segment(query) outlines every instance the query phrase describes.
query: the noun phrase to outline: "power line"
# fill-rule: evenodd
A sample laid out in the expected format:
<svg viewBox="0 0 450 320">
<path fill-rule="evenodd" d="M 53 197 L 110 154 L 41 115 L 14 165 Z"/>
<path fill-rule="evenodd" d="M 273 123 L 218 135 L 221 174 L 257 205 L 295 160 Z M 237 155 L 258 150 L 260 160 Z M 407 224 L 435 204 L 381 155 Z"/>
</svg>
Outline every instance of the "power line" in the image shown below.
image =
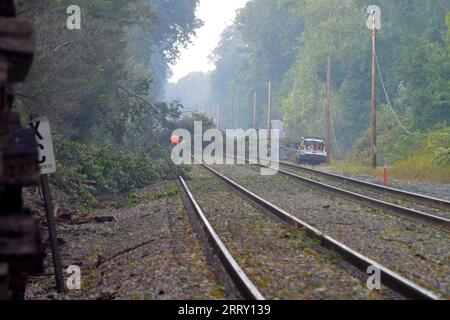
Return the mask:
<svg viewBox="0 0 450 320">
<path fill-rule="evenodd" d="M 408 134 L 413 135 L 413 133 L 406 128 L 400 120 L 395 111 L 392 105 L 386 89 L 381 70 L 378 59 L 378 55 L 376 55 L 376 61 L 378 70 L 380 77 L 381 82 L 387 101 L 394 116 L 400 127 Z"/>
</svg>

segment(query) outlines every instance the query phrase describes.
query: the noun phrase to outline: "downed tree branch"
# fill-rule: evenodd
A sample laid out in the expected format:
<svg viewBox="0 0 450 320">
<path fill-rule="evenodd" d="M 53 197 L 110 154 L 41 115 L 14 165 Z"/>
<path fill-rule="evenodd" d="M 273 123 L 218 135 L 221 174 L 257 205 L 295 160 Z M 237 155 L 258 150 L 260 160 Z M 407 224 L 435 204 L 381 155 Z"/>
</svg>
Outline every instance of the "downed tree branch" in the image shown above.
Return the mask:
<svg viewBox="0 0 450 320">
<path fill-rule="evenodd" d="M 165 118 L 168 117 L 174 121 L 178 121 L 179 120 L 169 114 L 166 115 L 162 114 L 160 110 L 152 103 L 146 98 L 142 96 L 136 94 L 132 92 L 126 88 L 122 86 L 118 88 L 121 89 L 131 96 L 145 103 L 153 109 L 151 110 L 153 110 L 161 116 Z"/>
<path fill-rule="evenodd" d="M 149 106 L 156 112 L 161 115 L 162 115 L 159 109 L 158 109 L 146 98 L 136 94 L 132 92 L 126 88 L 122 86 L 119 88 L 123 90 L 131 96 L 144 102 Z"/>
<path fill-rule="evenodd" d="M 100 254 L 98 257 L 97 264 L 97 268 L 104 264 L 105 263 L 115 259 L 116 258 L 120 256 L 140 248 L 153 242 L 157 240 L 157 238 L 153 238 L 153 239 L 147 241 L 135 246 L 121 251 L 108 258 L 103 258 Z"/>
<path fill-rule="evenodd" d="M 67 42 L 58 46 L 54 49 L 53 48 L 53 52 L 55 52 L 65 47 L 72 45 L 79 44 L 78 42 Z"/>
<path fill-rule="evenodd" d="M 91 186 L 97 185 L 97 181 L 93 180 L 81 180 L 80 184 L 82 185 L 86 185 Z"/>
<path fill-rule="evenodd" d="M 37 98 L 33 96 L 27 95 L 20 92 L 18 92 L 17 91 L 16 96 L 19 96 L 36 102 L 40 104 L 42 104 L 42 102 Z"/>
</svg>

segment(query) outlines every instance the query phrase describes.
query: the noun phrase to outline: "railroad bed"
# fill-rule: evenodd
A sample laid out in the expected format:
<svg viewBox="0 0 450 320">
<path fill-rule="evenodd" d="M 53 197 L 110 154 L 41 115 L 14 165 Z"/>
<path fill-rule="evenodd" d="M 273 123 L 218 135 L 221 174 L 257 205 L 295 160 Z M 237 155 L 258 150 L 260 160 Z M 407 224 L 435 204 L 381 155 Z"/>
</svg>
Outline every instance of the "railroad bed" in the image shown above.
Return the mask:
<svg viewBox="0 0 450 320">
<path fill-rule="evenodd" d="M 352 192 L 360 194 L 383 201 L 391 203 L 399 206 L 406 207 L 422 212 L 450 219 L 450 201 L 420 194 L 410 192 L 363 181 L 356 179 L 303 166 L 288 162 L 280 162 L 281 168 L 283 170 L 297 175 Z"/>
<path fill-rule="evenodd" d="M 395 299 L 401 297 L 396 293 L 406 293 L 404 297 L 438 298 L 448 296 L 448 268 L 446 262 L 449 244 L 447 234 L 442 231 L 381 212 L 343 201 L 304 186 L 286 177 L 260 176 L 254 165 L 212 166 L 217 170 L 254 192 L 286 210 L 286 195 L 293 194 L 285 191 L 288 185 L 294 183 L 291 189 L 302 195 L 307 194 L 310 199 L 299 197 L 292 202 L 309 205 L 301 208 L 303 212 L 308 211 L 308 215 L 298 215 L 295 210 L 287 211 L 307 222 L 311 227 L 294 217 L 293 221 L 302 227 L 300 231 L 287 227 L 265 214 L 264 207 L 249 203 L 243 193 L 228 188 L 216 178 L 197 165 L 193 167 L 194 179 L 187 183 L 193 194 L 218 234 L 256 288 L 260 289 L 264 297 L 275 299 L 362 299 L 370 298 L 379 299 Z M 367 275 L 364 268 L 371 260 L 375 265 L 380 262 L 385 282 L 395 290 L 371 291 L 366 288 Z M 333 207 L 336 203 L 345 210 L 352 206 L 350 217 L 344 216 Z M 336 249 L 334 240 L 323 236 L 320 230 L 345 244 L 339 244 L 336 251 L 324 249 Z M 320 239 L 310 240 L 311 233 L 306 230 L 312 230 Z M 323 283 L 322 287 L 314 288 L 306 279 L 311 279 L 312 284 Z M 345 223 L 345 219 L 352 218 L 359 217 L 351 223 Z M 341 279 L 337 288 L 331 279 Z M 316 222 L 307 220 L 308 216 L 314 217 Z M 430 236 L 425 227 L 435 232 Z M 351 229 L 357 224 L 356 233 Z M 344 260 L 335 252 L 343 254 Z M 324 211 L 322 220 L 319 211 Z M 388 238 L 395 235 L 401 238 Z M 436 249 L 430 252 L 430 246 Z M 300 264 L 302 270 L 296 270 Z M 436 245 L 436 241 L 443 244 Z M 361 256 L 358 252 L 368 257 Z"/>
<path fill-rule="evenodd" d="M 196 200 L 219 237 L 241 268 L 264 298 L 273 299 L 401 299 L 402 297 L 386 287 L 381 291 L 371 291 L 365 286 L 368 276 L 349 264 L 340 259 L 335 252 L 324 249 L 317 242 L 310 239 L 300 230 L 290 230 L 282 224 L 268 216 L 238 196 L 219 180 L 206 170 L 197 166 L 193 166 L 193 179 L 186 183 Z"/>
</svg>

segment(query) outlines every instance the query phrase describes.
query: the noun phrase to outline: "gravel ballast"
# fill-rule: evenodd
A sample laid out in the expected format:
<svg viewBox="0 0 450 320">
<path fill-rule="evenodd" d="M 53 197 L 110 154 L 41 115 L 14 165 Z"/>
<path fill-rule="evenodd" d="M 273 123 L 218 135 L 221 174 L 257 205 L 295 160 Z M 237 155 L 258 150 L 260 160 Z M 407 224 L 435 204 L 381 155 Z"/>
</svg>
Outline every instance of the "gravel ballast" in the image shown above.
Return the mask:
<svg viewBox="0 0 450 320">
<path fill-rule="evenodd" d="M 293 167 L 284 165 L 280 166 L 283 171 L 288 172 L 316 181 L 352 192 L 370 197 L 379 200 L 391 203 L 395 205 L 401 206 L 449 219 L 450 217 L 450 209 L 446 209 L 431 207 L 426 203 L 421 202 L 417 199 L 395 195 L 389 191 L 375 189 L 370 187 L 352 183 L 353 182 L 344 182 L 332 177 L 326 177 L 319 174 Z"/>
<path fill-rule="evenodd" d="M 433 197 L 450 201 L 450 184 L 446 183 L 436 182 L 423 181 L 409 180 L 402 180 L 391 178 L 389 178 L 389 186 L 395 188 L 415 193 L 426 195 Z M 353 178 L 359 179 L 365 181 L 382 185 L 384 184 L 383 178 L 376 177 L 368 175 L 350 175 L 343 171 L 332 167 L 322 166 L 314 169 L 322 170 L 322 171 L 335 173 Z"/>
<path fill-rule="evenodd" d="M 253 207 L 235 194 L 219 180 L 204 169 L 198 166 L 193 166 L 193 179 L 187 182 L 189 187 L 220 237 L 244 271 L 267 299 L 395 299 L 402 298 L 385 287 L 380 291 L 372 291 L 367 288 L 366 283 L 369 275 L 364 274 L 345 262 L 337 255 L 320 247 L 318 243 L 306 238 L 301 231 L 289 231 L 284 226 Z"/>
<path fill-rule="evenodd" d="M 409 221 L 378 210 L 356 204 L 349 201 L 335 197 L 291 178 L 283 176 L 261 176 L 259 168 L 243 165 L 227 166 L 214 166 L 212 167 L 260 196 L 347 245 L 353 249 L 369 257 L 422 286 L 439 294 L 445 298 L 449 298 L 449 259 L 450 245 L 448 233 L 422 224 Z"/>
<path fill-rule="evenodd" d="M 125 299 L 147 300 L 162 299 L 235 299 L 237 296 L 227 294 L 210 267 L 204 254 L 202 245 L 196 238 L 174 182 L 168 182 L 154 185 L 137 192 L 134 199 L 139 199 L 136 204 L 123 206 L 117 209 L 109 208 L 95 212 L 95 216 L 110 216 L 114 218 L 113 222 L 101 223 L 91 222 L 80 224 L 58 222 L 58 235 L 65 243 L 61 248 L 62 261 L 65 268 L 69 265 L 77 265 L 81 267 L 82 290 L 73 290 L 64 295 L 55 295 L 53 271 L 49 254 L 47 254 L 46 276 L 32 278 L 26 294 L 26 299 L 96 299 L 100 300 Z"/>
</svg>

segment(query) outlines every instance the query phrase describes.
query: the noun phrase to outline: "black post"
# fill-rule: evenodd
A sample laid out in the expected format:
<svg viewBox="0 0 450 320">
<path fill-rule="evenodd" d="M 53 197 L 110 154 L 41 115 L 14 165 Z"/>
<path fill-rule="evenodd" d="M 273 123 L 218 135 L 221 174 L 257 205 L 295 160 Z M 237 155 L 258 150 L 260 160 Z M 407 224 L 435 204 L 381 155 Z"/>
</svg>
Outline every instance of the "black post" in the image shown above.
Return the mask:
<svg viewBox="0 0 450 320">
<path fill-rule="evenodd" d="M 53 212 L 52 200 L 50 192 L 48 175 L 43 174 L 45 175 L 41 175 L 41 184 L 44 200 L 49 232 L 49 238 L 51 246 L 52 252 L 52 257 L 54 268 L 55 277 L 56 285 L 58 293 L 65 291 L 64 281 L 60 256 L 59 248 L 57 240 L 57 236 L 55 223 L 54 219 Z"/>
</svg>

